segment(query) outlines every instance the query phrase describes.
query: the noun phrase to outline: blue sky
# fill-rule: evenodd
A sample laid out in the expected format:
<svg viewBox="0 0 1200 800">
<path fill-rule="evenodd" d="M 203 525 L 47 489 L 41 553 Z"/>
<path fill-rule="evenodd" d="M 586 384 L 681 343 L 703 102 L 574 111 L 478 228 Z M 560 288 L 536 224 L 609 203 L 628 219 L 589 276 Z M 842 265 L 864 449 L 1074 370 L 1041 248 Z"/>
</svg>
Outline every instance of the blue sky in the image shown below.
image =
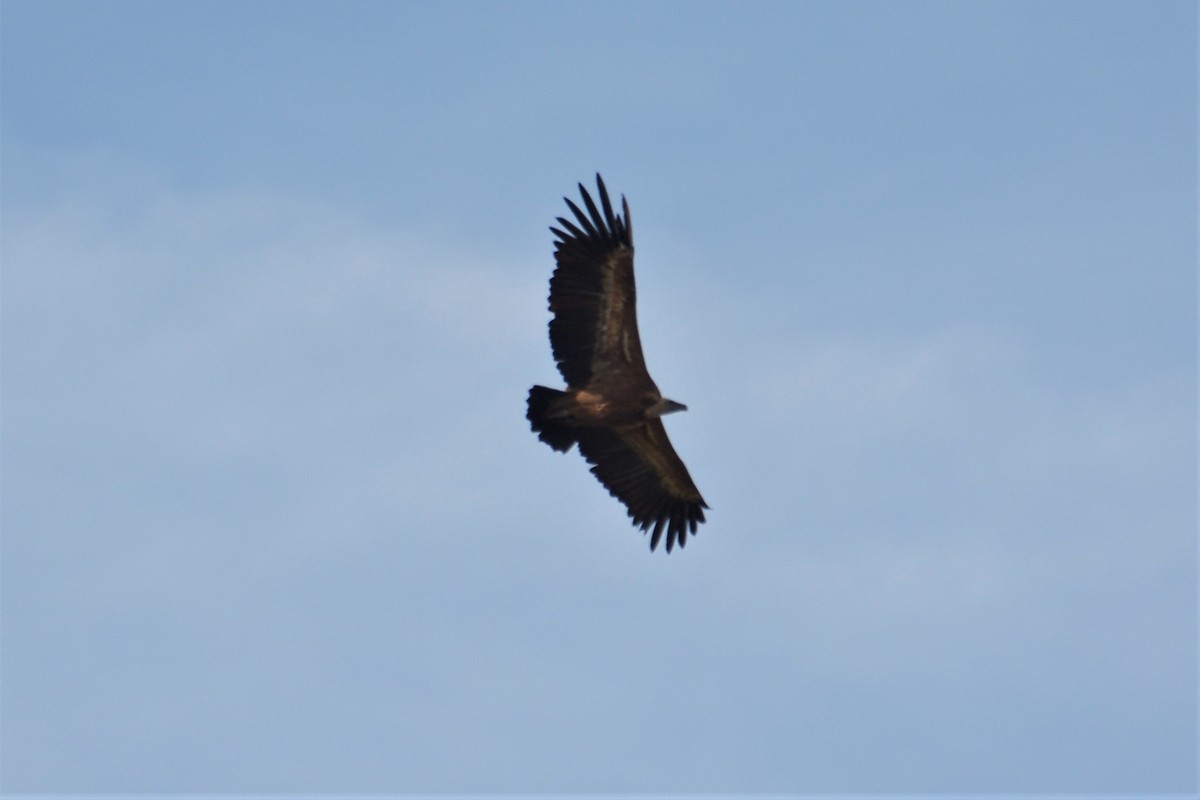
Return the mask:
<svg viewBox="0 0 1200 800">
<path fill-rule="evenodd" d="M 8 793 L 946 793 L 1191 793 L 1197 791 L 1196 10 L 1193 3 L 7 3 L 2 6 L 3 491 L 0 789 Z M 575 454 L 555 454 L 528 433 L 522 407 L 530 383 L 558 384 L 545 334 L 552 220 L 596 170 L 633 208 L 642 338 L 657 384 L 690 407 L 667 428 L 713 510 L 685 551 L 655 555 Z"/>
</svg>

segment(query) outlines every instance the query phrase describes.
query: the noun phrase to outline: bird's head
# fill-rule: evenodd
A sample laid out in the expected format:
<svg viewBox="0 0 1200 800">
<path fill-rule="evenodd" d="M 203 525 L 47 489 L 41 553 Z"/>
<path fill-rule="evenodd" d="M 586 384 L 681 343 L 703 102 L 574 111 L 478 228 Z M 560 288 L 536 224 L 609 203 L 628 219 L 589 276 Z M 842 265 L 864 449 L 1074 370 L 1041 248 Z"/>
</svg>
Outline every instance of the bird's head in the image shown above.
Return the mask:
<svg viewBox="0 0 1200 800">
<path fill-rule="evenodd" d="M 660 396 L 656 394 L 647 394 L 644 401 L 645 405 L 645 416 L 648 418 L 657 418 L 670 413 L 687 410 L 687 406 L 669 399 Z"/>
</svg>

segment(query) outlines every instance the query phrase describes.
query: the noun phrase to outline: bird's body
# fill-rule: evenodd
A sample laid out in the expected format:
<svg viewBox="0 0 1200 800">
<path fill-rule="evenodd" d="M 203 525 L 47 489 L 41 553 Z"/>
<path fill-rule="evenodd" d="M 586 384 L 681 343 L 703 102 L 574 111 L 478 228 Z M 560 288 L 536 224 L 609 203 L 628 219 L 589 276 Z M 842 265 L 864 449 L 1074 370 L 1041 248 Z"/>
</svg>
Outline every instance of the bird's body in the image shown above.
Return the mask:
<svg viewBox="0 0 1200 800">
<path fill-rule="evenodd" d="M 549 326 L 553 354 L 568 388 L 562 391 L 535 385 L 529 392 L 527 418 L 540 439 L 563 453 L 576 443 L 599 480 L 626 505 L 634 522 L 646 531 L 652 526 L 651 549 L 656 547 L 664 531 L 668 553 L 677 541 L 681 547 L 704 519 L 705 503 L 667 437 L 660 416 L 687 408 L 663 397 L 646 369 L 637 328 L 632 239 L 628 203 L 622 202 L 623 216 L 614 214 L 605 185 L 596 175 L 603 214 L 581 183 L 579 187 L 587 214 L 569 199 L 565 199 L 579 224 L 558 217 L 561 228 L 550 228 L 558 236 L 549 302 L 554 317 Z"/>
</svg>

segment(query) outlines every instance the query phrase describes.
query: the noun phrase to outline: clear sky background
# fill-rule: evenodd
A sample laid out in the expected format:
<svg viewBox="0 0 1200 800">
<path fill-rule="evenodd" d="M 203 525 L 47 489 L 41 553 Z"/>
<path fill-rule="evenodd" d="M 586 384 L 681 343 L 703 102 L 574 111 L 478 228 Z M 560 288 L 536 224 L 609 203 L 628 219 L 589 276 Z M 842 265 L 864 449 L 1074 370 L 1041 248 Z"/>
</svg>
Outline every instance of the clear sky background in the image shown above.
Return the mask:
<svg viewBox="0 0 1200 800">
<path fill-rule="evenodd" d="M 7 3 L 1 7 L 3 96 L 3 497 L 1 790 L 23 792 L 1190 793 L 1197 790 L 1196 301 L 1196 7 L 1192 2 L 708 3 Z M 642 338 L 657 384 L 691 410 L 668 418 L 668 431 L 712 509 L 684 551 L 654 553 L 577 454 L 555 454 L 528 432 L 523 403 L 530 383 L 560 384 L 545 337 L 553 219 L 596 170 L 633 208 Z"/>
</svg>

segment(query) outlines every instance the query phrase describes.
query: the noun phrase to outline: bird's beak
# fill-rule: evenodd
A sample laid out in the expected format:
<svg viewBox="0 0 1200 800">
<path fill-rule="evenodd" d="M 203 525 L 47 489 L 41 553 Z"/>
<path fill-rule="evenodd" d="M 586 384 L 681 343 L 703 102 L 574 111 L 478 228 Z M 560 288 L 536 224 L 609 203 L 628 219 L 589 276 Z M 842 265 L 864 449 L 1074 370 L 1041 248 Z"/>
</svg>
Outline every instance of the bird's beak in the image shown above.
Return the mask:
<svg viewBox="0 0 1200 800">
<path fill-rule="evenodd" d="M 664 398 L 656 405 L 655 412 L 655 416 L 662 416 L 671 413 L 687 410 L 687 406 L 683 404 Z"/>
</svg>

